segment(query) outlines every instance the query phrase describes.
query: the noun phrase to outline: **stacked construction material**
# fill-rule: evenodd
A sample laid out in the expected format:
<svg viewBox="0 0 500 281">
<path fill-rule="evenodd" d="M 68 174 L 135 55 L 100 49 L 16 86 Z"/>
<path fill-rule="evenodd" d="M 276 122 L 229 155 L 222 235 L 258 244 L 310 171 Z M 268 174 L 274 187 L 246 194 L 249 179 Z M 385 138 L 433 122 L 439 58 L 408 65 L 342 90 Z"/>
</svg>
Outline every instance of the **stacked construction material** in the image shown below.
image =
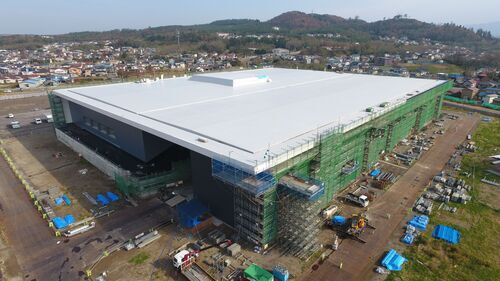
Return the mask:
<svg viewBox="0 0 500 281">
<path fill-rule="evenodd" d="M 431 236 L 437 239 L 440 239 L 452 244 L 458 244 L 460 241 L 461 235 L 459 231 L 451 227 L 442 225 L 437 225 L 434 230 Z"/>
<path fill-rule="evenodd" d="M 425 215 L 416 215 L 418 216 L 414 216 L 414 218 L 408 222 L 408 225 L 410 225 L 421 231 L 425 231 L 427 226 L 429 222 L 429 217 Z"/>
<path fill-rule="evenodd" d="M 402 269 L 402 265 L 408 260 L 406 258 L 399 254 L 393 249 L 390 249 L 389 251 L 383 259 L 381 263 L 382 265 L 383 266 L 389 270 L 394 271 L 399 271 Z"/>
<path fill-rule="evenodd" d="M 412 218 L 408 223 L 406 227 L 406 230 L 401 239 L 402 242 L 409 245 L 413 244 L 414 241 L 416 237 L 420 234 L 419 231 L 425 231 L 427 226 L 429 222 L 429 217 L 424 215 L 417 215 Z"/>
<path fill-rule="evenodd" d="M 75 222 L 75 218 L 70 214 L 69 214 L 65 216 L 64 219 L 60 217 L 56 217 L 52 219 L 52 223 L 53 223 L 56 229 L 63 229 L 67 227 Z"/>
<path fill-rule="evenodd" d="M 106 194 L 107 198 L 110 198 L 108 199 L 112 202 L 118 201 L 119 200 L 119 196 L 114 193 L 110 191 L 109 190 Z"/>
<path fill-rule="evenodd" d="M 101 203 L 102 206 L 106 206 L 110 203 L 108 199 L 103 195 L 102 194 L 98 194 L 96 197 L 96 200 L 100 203 Z"/>
</svg>

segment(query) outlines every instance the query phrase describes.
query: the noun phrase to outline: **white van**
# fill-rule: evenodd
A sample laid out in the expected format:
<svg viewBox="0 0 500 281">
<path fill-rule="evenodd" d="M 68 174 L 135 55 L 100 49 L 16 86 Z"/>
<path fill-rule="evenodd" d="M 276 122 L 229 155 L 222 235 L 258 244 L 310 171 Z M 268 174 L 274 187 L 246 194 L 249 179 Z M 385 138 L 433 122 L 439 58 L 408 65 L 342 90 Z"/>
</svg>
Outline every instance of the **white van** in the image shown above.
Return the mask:
<svg viewBox="0 0 500 281">
<path fill-rule="evenodd" d="M 34 121 L 35 125 L 36 123 L 37 125 L 42 123 L 42 120 L 39 118 L 35 118 Z"/>
</svg>

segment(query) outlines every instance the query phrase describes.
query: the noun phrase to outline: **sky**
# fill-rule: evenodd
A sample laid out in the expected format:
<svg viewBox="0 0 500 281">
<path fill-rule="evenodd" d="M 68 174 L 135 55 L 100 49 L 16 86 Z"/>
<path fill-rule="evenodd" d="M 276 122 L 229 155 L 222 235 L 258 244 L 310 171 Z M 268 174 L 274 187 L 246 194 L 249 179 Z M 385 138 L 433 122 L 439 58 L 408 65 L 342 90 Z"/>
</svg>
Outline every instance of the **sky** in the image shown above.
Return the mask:
<svg viewBox="0 0 500 281">
<path fill-rule="evenodd" d="M 52 0 L 47 1 L 37 0 L 1 0 L 0 11 L 0 34 L 57 34 L 81 31 L 100 31 L 113 29 L 130 28 L 134 29 L 168 25 L 185 25 L 206 23 L 221 19 L 245 18 L 267 20 L 286 11 L 298 10 L 308 13 L 312 12 L 320 14 L 332 14 L 344 17 L 353 17 L 358 16 L 362 19 L 369 21 L 374 21 L 400 14 L 406 14 L 410 17 L 428 22 L 439 23 L 452 22 L 466 26 L 500 21 L 498 14 L 500 10 L 500 0 L 481 0 L 481 8 L 475 12 L 471 11 L 474 1 L 464 4 L 465 0 L 314 0 L 186 0 L 179 1 L 161 0 Z"/>
</svg>

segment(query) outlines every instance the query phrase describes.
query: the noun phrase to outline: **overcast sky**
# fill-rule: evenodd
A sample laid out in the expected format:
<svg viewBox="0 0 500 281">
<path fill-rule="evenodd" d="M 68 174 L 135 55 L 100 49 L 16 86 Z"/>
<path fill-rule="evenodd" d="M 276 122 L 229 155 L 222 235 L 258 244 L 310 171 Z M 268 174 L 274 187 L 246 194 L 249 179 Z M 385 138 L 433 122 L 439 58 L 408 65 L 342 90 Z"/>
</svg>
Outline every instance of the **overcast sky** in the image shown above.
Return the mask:
<svg viewBox="0 0 500 281">
<path fill-rule="evenodd" d="M 410 17 L 429 22 L 439 23 L 452 22 L 457 24 L 468 25 L 499 21 L 500 0 L 463 1 L 459 0 L 315 0 L 186 0 L 179 1 L 155 0 L 41 0 L 0 0 L 0 34 L 57 34 L 78 31 L 99 31 L 120 28 L 144 28 L 150 26 L 175 25 L 184 25 L 206 23 L 219 19 L 244 18 L 267 20 L 283 12 L 297 10 L 309 13 L 332 14 L 344 17 L 358 17 L 368 21 L 373 21 L 399 14 L 406 14 Z"/>
</svg>

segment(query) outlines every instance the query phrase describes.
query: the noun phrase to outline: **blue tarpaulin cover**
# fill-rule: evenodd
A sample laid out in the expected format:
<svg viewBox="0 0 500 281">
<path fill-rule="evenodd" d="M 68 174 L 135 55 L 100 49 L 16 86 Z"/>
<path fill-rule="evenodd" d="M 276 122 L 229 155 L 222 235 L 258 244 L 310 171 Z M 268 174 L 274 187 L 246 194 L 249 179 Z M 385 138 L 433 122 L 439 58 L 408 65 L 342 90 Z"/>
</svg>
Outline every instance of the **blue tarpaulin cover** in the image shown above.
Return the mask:
<svg viewBox="0 0 500 281">
<path fill-rule="evenodd" d="M 70 225 L 74 223 L 75 222 L 75 218 L 70 214 L 69 214 L 65 216 L 64 219 L 67 225 Z"/>
<path fill-rule="evenodd" d="M 452 244 L 458 244 L 460 241 L 460 236 L 461 238 L 460 232 L 453 228 L 448 226 L 442 225 L 437 225 L 434 230 L 432 234 L 432 237 L 443 240 Z"/>
<path fill-rule="evenodd" d="M 63 204 L 64 200 L 60 197 L 58 197 L 54 199 L 56 205 L 59 206 L 62 204 Z"/>
<path fill-rule="evenodd" d="M 418 216 L 414 216 L 414 218 L 407 223 L 419 230 L 424 231 L 426 230 L 427 225 L 429 221 L 429 217 L 424 215 L 420 215 Z"/>
<path fill-rule="evenodd" d="M 96 197 L 96 200 L 101 203 L 101 205 L 105 206 L 109 204 L 109 200 L 103 195 L 102 194 L 98 194 Z"/>
<path fill-rule="evenodd" d="M 345 217 L 341 216 L 334 216 L 332 219 L 332 223 L 335 225 L 344 225 L 346 222 L 347 221 Z"/>
<path fill-rule="evenodd" d="M 378 176 L 381 172 L 381 171 L 380 169 L 377 169 L 373 170 L 370 174 L 370 176 L 374 177 Z"/>
<path fill-rule="evenodd" d="M 389 270 L 394 271 L 400 271 L 402 268 L 403 263 L 407 261 L 408 260 L 399 254 L 393 249 L 391 249 L 386 255 L 383 259 L 381 264 Z"/>
<path fill-rule="evenodd" d="M 68 206 L 71 205 L 71 200 L 66 196 L 68 195 L 62 195 L 61 197 Z"/>
<path fill-rule="evenodd" d="M 109 190 L 106 194 L 107 198 L 108 197 L 111 202 L 115 202 L 115 201 L 119 200 L 119 196 L 110 191 Z"/>
<path fill-rule="evenodd" d="M 193 200 L 186 202 L 181 203 L 177 205 L 177 209 L 179 216 L 180 223 L 187 228 L 192 228 L 202 222 L 201 218 L 208 212 L 208 208 L 204 206 L 201 202 L 194 198 Z"/>
<path fill-rule="evenodd" d="M 401 239 L 402 242 L 409 245 L 413 244 L 415 236 L 411 234 L 407 233 L 406 234 L 405 233 Z"/>
<path fill-rule="evenodd" d="M 65 220 L 60 217 L 56 217 L 52 219 L 52 221 L 54 225 L 57 228 L 55 229 L 60 229 L 68 227 L 67 226 L 67 224 Z"/>
</svg>

